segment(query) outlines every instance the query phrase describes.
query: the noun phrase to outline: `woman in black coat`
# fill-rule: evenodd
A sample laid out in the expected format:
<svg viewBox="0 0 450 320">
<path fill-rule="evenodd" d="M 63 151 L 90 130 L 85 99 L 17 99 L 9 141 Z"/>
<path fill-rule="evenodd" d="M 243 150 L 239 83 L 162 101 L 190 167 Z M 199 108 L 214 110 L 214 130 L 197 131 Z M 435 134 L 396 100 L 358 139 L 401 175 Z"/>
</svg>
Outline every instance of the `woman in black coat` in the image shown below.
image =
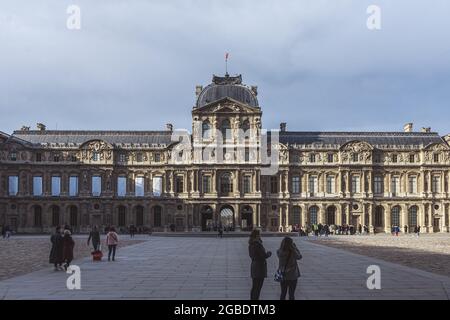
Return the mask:
<svg viewBox="0 0 450 320">
<path fill-rule="evenodd" d="M 297 261 L 303 257 L 293 241 L 291 237 L 285 237 L 282 241 L 279 249 L 277 253 L 279 260 L 279 270 L 281 270 L 283 274 L 283 279 L 280 283 L 281 287 L 281 291 L 280 300 L 285 300 L 288 289 L 289 291 L 289 300 L 294 300 L 296 296 L 294 296 L 297 285 L 298 278 L 300 277 L 300 273 Z"/>
<path fill-rule="evenodd" d="M 66 230 L 64 231 L 63 244 L 63 261 L 65 262 L 64 267 L 64 268 L 67 272 L 67 270 L 74 256 L 73 253 L 75 243 L 71 236 L 71 234 L 70 230 Z"/>
<path fill-rule="evenodd" d="M 57 226 L 55 232 L 51 237 L 52 248 L 51 249 L 49 259 L 49 263 L 51 263 L 54 265 L 54 269 L 55 271 L 62 270 L 63 254 L 63 238 L 61 234 L 61 227 Z"/>
<path fill-rule="evenodd" d="M 266 259 L 271 256 L 271 251 L 266 251 L 263 246 L 262 241 L 260 235 L 260 230 L 256 229 L 251 232 L 249 242 L 249 255 L 252 260 L 251 265 L 251 269 L 252 285 L 250 297 L 251 300 L 259 300 L 260 293 L 264 282 L 264 280 L 267 276 L 267 266 Z"/>
</svg>

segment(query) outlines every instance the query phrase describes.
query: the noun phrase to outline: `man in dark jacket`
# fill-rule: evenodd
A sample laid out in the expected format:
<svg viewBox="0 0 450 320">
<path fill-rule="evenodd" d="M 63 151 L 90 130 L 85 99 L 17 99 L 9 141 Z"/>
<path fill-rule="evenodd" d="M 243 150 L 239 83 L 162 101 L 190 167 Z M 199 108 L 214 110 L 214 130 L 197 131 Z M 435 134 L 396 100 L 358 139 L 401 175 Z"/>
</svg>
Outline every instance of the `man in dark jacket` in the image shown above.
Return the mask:
<svg viewBox="0 0 450 320">
<path fill-rule="evenodd" d="M 97 226 L 94 226 L 93 230 L 89 233 L 89 236 L 87 242 L 88 247 L 89 245 L 91 240 L 92 240 L 92 244 L 95 252 L 99 250 L 100 240 L 100 233 Z"/>
<path fill-rule="evenodd" d="M 259 300 L 260 293 L 264 282 L 264 280 L 267 276 L 267 264 L 266 259 L 271 256 L 271 252 L 264 249 L 260 235 L 260 230 L 256 229 L 251 232 L 249 243 L 249 255 L 252 260 L 251 265 L 251 269 L 252 285 L 250 297 L 251 300 Z"/>
<path fill-rule="evenodd" d="M 61 232 L 61 227 L 57 226 L 55 232 L 51 237 L 52 248 L 51 249 L 49 259 L 49 263 L 51 263 L 54 265 L 54 269 L 55 271 L 62 270 L 63 254 L 63 238 Z"/>
</svg>

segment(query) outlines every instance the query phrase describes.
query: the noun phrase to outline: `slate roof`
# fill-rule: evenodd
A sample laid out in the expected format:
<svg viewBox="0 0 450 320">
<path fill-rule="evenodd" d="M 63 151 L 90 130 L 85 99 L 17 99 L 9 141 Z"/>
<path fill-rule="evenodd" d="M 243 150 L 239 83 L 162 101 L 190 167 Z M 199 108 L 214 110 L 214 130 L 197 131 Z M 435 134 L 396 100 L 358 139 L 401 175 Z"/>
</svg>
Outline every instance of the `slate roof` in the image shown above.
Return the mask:
<svg viewBox="0 0 450 320">
<path fill-rule="evenodd" d="M 433 143 L 445 143 L 441 137 L 436 133 L 432 132 L 428 133 L 414 132 L 409 133 L 401 132 L 292 132 L 286 131 L 288 132 L 280 132 L 280 142 L 284 144 L 310 145 L 312 144 L 335 145 L 341 146 L 348 142 L 357 140 L 366 142 L 375 147 L 380 147 L 388 145 L 393 145 L 398 146 L 403 145 L 423 147 Z"/>
<path fill-rule="evenodd" d="M 242 76 L 240 75 L 232 77 L 227 74 L 225 77 L 219 77 L 214 75 L 213 78 L 212 83 L 204 88 L 198 97 L 196 107 L 200 108 L 206 105 L 222 99 L 228 97 L 253 107 L 259 107 L 258 101 L 254 92 L 247 86 L 242 84 Z"/>
<path fill-rule="evenodd" d="M 129 144 L 138 144 L 142 145 L 147 144 L 150 146 L 157 144 L 162 146 L 171 144 L 171 131 L 75 131 L 53 130 L 46 130 L 44 131 L 14 131 L 12 136 L 36 145 L 45 144 L 70 144 L 81 145 L 91 140 L 102 140 L 114 146 Z"/>
</svg>

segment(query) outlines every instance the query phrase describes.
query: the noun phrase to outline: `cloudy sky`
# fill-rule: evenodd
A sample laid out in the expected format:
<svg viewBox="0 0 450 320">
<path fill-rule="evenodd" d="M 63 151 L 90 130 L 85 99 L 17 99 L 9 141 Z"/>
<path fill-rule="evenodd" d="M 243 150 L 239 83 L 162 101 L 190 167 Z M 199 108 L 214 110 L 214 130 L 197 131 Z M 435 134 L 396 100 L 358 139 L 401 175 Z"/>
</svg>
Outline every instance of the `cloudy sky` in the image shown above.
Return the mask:
<svg viewBox="0 0 450 320">
<path fill-rule="evenodd" d="M 414 122 L 416 130 L 428 125 L 443 135 L 450 132 L 450 2 L 446 0 L 327 0 L 245 0 L 196 0 L 121 0 L 39 0 L 1 0 L 0 5 L 0 130 L 9 133 L 23 125 L 35 127 L 36 122 L 44 122 L 49 129 L 107 129 L 162 130 L 169 121 L 177 128 L 191 128 L 190 112 L 195 102 L 195 84 L 207 85 L 214 74 L 224 74 L 224 52 L 230 52 L 229 73 L 242 75 L 247 85 L 258 85 L 259 101 L 263 111 L 263 127 L 278 128 L 280 122 L 287 121 L 289 130 L 306 131 L 384 130 L 399 131 L 405 122 Z M 375 4 L 381 8 L 381 30 L 374 31 L 367 28 L 367 6 Z M 77 4 L 81 10 L 81 30 L 67 30 L 67 6 Z"/>
</svg>

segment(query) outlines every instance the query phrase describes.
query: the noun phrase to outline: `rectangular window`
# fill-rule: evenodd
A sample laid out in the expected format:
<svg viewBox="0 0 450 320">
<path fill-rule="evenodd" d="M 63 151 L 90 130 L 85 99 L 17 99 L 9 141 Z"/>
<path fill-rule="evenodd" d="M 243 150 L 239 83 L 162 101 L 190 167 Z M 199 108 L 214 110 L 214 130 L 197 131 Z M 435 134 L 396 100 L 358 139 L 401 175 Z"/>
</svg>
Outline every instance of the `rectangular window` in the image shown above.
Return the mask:
<svg viewBox="0 0 450 320">
<path fill-rule="evenodd" d="M 316 161 L 316 155 L 313 153 L 312 152 L 309 156 L 309 159 L 311 163 L 317 162 Z"/>
<path fill-rule="evenodd" d="M 139 163 L 143 162 L 143 154 L 141 153 L 137 153 L 136 157 L 136 161 Z"/>
<path fill-rule="evenodd" d="M 301 193 L 300 192 L 300 177 L 298 176 L 293 176 L 292 179 L 292 193 L 297 194 Z"/>
<path fill-rule="evenodd" d="M 12 152 L 10 155 L 10 160 L 13 161 L 17 161 L 17 153 L 16 152 Z"/>
<path fill-rule="evenodd" d="M 329 175 L 328 177 L 327 175 L 326 192 L 329 194 L 334 194 L 335 192 L 335 176 Z"/>
<path fill-rule="evenodd" d="M 432 192 L 435 193 L 439 193 L 440 191 L 440 177 L 438 176 L 433 176 L 432 179 Z"/>
<path fill-rule="evenodd" d="M 117 179 L 117 196 L 121 197 L 126 196 L 126 188 L 127 182 L 126 184 L 127 179 L 126 177 L 120 176 Z"/>
<path fill-rule="evenodd" d="M 178 193 L 183 193 L 184 191 L 184 181 L 183 176 L 176 176 L 175 181 L 175 192 Z"/>
<path fill-rule="evenodd" d="M 153 177 L 153 183 L 152 181 L 153 191 L 153 195 L 158 197 L 161 196 L 162 192 L 162 177 Z"/>
<path fill-rule="evenodd" d="M 126 155 L 124 154 L 120 154 L 119 157 L 119 162 L 122 163 L 126 163 Z"/>
<path fill-rule="evenodd" d="M 417 192 L 417 177 L 415 176 L 411 176 L 409 177 L 408 186 L 409 184 L 408 192 L 412 194 L 416 194 Z"/>
<path fill-rule="evenodd" d="M 318 192 L 318 177 L 316 176 L 310 176 L 309 179 L 309 192 L 313 194 L 319 193 Z"/>
<path fill-rule="evenodd" d="M 277 193 L 278 191 L 278 181 L 277 176 L 271 176 L 270 179 L 270 189 L 271 193 Z"/>
<path fill-rule="evenodd" d="M 43 181 L 41 176 L 36 176 L 34 177 L 33 178 L 33 196 L 42 196 L 43 194 Z"/>
<path fill-rule="evenodd" d="M 54 196 L 60 196 L 61 190 L 61 177 L 57 176 L 52 176 L 51 181 L 51 195 Z"/>
<path fill-rule="evenodd" d="M 439 154 L 434 154 L 433 157 L 435 163 L 439 163 Z"/>
<path fill-rule="evenodd" d="M 410 163 L 414 163 L 415 161 L 415 155 L 413 154 L 412 153 L 409 157 L 409 161 Z"/>
<path fill-rule="evenodd" d="M 8 179 L 8 186 L 9 194 L 10 196 L 14 196 L 18 194 L 18 176 L 9 176 Z"/>
<path fill-rule="evenodd" d="M 244 155 L 245 159 L 245 162 L 249 162 L 250 160 L 250 152 L 248 146 L 247 148 L 246 146 Z"/>
<path fill-rule="evenodd" d="M 58 154 L 54 154 L 53 157 L 53 161 L 55 162 L 59 162 L 60 160 L 60 155 Z"/>
<path fill-rule="evenodd" d="M 155 153 L 154 156 L 154 161 L 158 163 L 161 162 L 161 157 L 160 153 Z"/>
<path fill-rule="evenodd" d="M 391 182 L 391 193 L 395 194 L 399 194 L 400 192 L 400 179 L 397 175 L 396 177 L 392 177 Z"/>
<path fill-rule="evenodd" d="M 392 154 L 392 161 L 393 163 L 397 163 L 398 161 L 398 157 L 395 153 L 393 156 Z"/>
<path fill-rule="evenodd" d="M 135 180 L 135 196 L 139 197 L 143 197 L 144 195 L 144 177 L 136 177 Z"/>
<path fill-rule="evenodd" d="M 97 152 L 93 152 L 92 156 L 92 160 L 95 161 L 99 161 L 100 157 L 99 153 Z"/>
<path fill-rule="evenodd" d="M 251 176 L 244 176 L 244 184 L 243 189 L 245 190 L 243 190 L 245 194 L 251 193 Z"/>
<path fill-rule="evenodd" d="M 36 162 L 41 162 L 42 160 L 42 154 L 40 153 L 36 153 L 35 158 L 36 156 Z"/>
<path fill-rule="evenodd" d="M 383 189 L 383 177 L 381 176 L 375 176 L 374 179 L 374 193 L 377 194 L 382 194 L 384 192 Z"/>
<path fill-rule="evenodd" d="M 77 196 L 78 194 L 78 177 L 76 176 L 70 176 L 69 181 L 69 196 Z"/>
<path fill-rule="evenodd" d="M 202 187 L 203 193 L 210 193 L 211 191 L 211 176 L 203 176 L 202 179 Z"/>
<path fill-rule="evenodd" d="M 354 193 L 359 193 L 360 191 L 360 177 L 355 175 L 353 175 L 351 181 L 352 183 L 351 188 L 351 192 Z"/>
<path fill-rule="evenodd" d="M 328 163 L 333 163 L 334 161 L 334 155 L 331 153 L 330 152 L 327 156 Z"/>
<path fill-rule="evenodd" d="M 92 195 L 95 196 L 100 196 L 102 191 L 101 185 L 102 183 L 102 178 L 99 176 L 93 176 L 92 179 Z"/>
</svg>

